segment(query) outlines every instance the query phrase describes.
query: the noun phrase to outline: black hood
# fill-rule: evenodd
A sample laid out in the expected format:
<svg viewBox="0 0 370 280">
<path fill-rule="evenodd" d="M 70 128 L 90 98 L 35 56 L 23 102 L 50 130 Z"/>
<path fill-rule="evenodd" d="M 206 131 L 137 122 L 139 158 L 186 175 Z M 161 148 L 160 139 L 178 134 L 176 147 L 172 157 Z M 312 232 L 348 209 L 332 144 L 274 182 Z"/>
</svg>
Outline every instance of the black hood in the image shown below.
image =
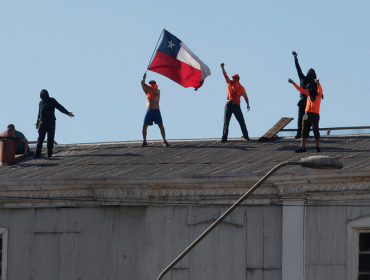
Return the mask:
<svg viewBox="0 0 370 280">
<path fill-rule="evenodd" d="M 306 78 L 308 81 L 309 82 L 311 82 L 317 78 L 316 74 L 314 69 L 310 68 L 307 73 Z"/>
<path fill-rule="evenodd" d="M 47 90 L 43 89 L 40 94 L 40 98 L 44 101 L 48 100 L 49 98 L 49 94 Z"/>
<path fill-rule="evenodd" d="M 306 76 L 302 79 L 301 79 L 300 83 L 301 87 L 305 89 L 307 85 L 307 84 L 311 83 L 315 84 L 316 74 L 314 69 L 310 68 L 308 71 Z"/>
</svg>

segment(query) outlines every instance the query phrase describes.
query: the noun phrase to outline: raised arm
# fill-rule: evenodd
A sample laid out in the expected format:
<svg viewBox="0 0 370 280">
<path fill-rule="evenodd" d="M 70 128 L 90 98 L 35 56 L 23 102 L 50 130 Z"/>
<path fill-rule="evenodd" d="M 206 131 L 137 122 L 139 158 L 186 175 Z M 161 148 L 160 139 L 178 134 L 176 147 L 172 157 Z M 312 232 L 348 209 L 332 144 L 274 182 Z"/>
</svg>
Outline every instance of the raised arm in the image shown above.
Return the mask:
<svg viewBox="0 0 370 280">
<path fill-rule="evenodd" d="M 160 90 L 159 89 L 155 89 L 145 84 L 146 73 L 145 75 L 144 73 L 143 80 L 142 79 L 141 83 L 143 90 L 145 93 L 145 94 L 149 93 L 147 92 L 150 91 L 154 93 L 156 95 L 160 94 Z"/>
<path fill-rule="evenodd" d="M 226 72 L 224 68 L 224 65 L 226 64 L 222 63 L 221 62 L 221 66 L 223 74 L 227 82 L 231 81 L 230 80 L 229 77 L 228 77 Z"/>
<path fill-rule="evenodd" d="M 297 56 L 298 54 L 297 52 L 293 51 L 292 53 L 294 57 L 295 61 L 295 65 L 297 70 L 298 76 L 301 79 L 305 78 L 304 74 L 303 73 L 299 64 Z"/>
<path fill-rule="evenodd" d="M 298 91 L 300 91 L 302 94 L 307 95 L 306 90 L 297 85 L 292 79 L 288 78 L 288 82 L 294 85 Z"/>
<path fill-rule="evenodd" d="M 145 82 L 146 76 L 146 72 L 143 76 L 143 78 L 141 82 L 141 83 L 144 93 L 147 93 L 148 90 L 146 85 Z"/>
</svg>

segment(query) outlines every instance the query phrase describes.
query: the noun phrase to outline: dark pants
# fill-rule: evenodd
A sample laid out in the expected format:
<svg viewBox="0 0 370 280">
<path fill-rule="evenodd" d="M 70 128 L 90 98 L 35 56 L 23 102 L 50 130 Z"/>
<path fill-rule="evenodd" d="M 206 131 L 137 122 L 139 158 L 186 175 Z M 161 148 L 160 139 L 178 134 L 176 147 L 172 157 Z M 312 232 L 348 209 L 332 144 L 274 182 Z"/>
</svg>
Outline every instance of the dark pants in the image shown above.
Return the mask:
<svg viewBox="0 0 370 280">
<path fill-rule="evenodd" d="M 222 138 L 223 140 L 227 140 L 228 135 L 229 125 L 232 114 L 234 114 L 241 128 L 243 135 L 244 138 L 248 138 L 248 133 L 244 119 L 243 114 L 241 110 L 240 105 L 238 105 L 231 101 L 228 101 L 225 107 L 224 121 L 223 134 Z"/>
<path fill-rule="evenodd" d="M 303 117 L 305 113 L 306 101 L 306 99 L 301 98 L 297 105 L 298 107 L 298 113 L 297 130 L 297 135 L 300 136 L 301 136 L 302 132 L 302 129 Z"/>
<path fill-rule="evenodd" d="M 53 150 L 54 143 L 55 129 L 55 121 L 44 121 L 46 122 L 41 122 L 39 125 L 38 131 L 39 135 L 37 142 L 36 153 L 41 154 L 41 152 L 46 133 L 48 134 L 47 141 L 47 147 L 48 153 L 52 152 Z"/>
<path fill-rule="evenodd" d="M 320 117 L 319 115 L 320 114 L 307 112 L 304 116 L 303 119 L 303 138 L 308 138 L 311 126 L 316 140 L 320 139 L 319 127 L 319 123 Z"/>
</svg>

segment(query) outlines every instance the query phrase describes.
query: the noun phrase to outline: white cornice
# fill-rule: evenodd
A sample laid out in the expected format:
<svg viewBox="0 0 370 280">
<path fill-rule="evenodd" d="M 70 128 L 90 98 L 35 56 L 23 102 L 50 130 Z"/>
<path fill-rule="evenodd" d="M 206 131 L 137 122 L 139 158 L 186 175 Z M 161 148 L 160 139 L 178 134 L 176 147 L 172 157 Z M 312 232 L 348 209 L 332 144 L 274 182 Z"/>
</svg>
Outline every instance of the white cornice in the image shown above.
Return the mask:
<svg viewBox="0 0 370 280">
<path fill-rule="evenodd" d="M 190 177 L 163 177 L 129 178 L 79 179 L 65 179 L 61 180 L 45 179 L 0 180 L 0 207 L 46 207 L 77 206 L 121 205 L 182 204 L 232 204 L 260 179 L 260 176 L 252 175 L 248 176 L 212 176 Z M 316 173 L 305 173 L 289 175 L 276 175 L 271 177 L 243 203 L 257 205 L 275 204 L 287 199 L 304 199 L 309 202 L 316 201 L 320 202 L 327 201 L 357 201 L 370 200 L 370 172 L 320 172 Z"/>
</svg>

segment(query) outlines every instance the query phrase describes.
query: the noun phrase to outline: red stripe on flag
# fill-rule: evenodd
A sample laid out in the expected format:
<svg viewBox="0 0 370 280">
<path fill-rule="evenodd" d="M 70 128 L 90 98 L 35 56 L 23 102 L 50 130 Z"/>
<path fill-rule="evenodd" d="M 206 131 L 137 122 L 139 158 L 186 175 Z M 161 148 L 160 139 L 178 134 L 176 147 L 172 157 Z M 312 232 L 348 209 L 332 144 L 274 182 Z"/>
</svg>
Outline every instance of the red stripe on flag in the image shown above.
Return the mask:
<svg viewBox="0 0 370 280">
<path fill-rule="evenodd" d="M 168 55 L 162 52 L 157 51 L 156 55 L 148 69 L 152 71 L 160 74 L 165 76 L 186 88 L 189 87 L 193 87 L 198 88 L 201 84 L 201 71 Z"/>
</svg>

